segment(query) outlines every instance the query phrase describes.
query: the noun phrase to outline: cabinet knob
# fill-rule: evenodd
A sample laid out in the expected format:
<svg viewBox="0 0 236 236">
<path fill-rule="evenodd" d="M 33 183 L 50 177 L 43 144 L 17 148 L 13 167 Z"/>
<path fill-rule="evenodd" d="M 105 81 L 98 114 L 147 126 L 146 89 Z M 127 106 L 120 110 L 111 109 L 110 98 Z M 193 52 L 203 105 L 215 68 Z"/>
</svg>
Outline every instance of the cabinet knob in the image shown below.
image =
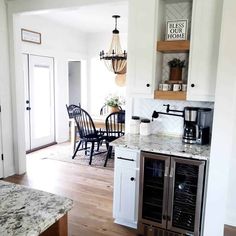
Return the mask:
<svg viewBox="0 0 236 236">
<path fill-rule="evenodd" d="M 149 82 L 147 85 L 146 83 L 146 87 L 150 87 L 150 86 Z"/>
<path fill-rule="evenodd" d="M 133 177 L 131 177 L 130 180 L 133 181 L 136 179 Z"/>
<path fill-rule="evenodd" d="M 195 84 L 191 84 L 191 87 L 195 87 Z"/>
<path fill-rule="evenodd" d="M 26 100 L 26 104 L 29 104 L 30 103 L 29 100 Z"/>
<path fill-rule="evenodd" d="M 27 109 L 28 111 L 32 109 L 30 107 L 26 107 L 26 111 Z"/>
</svg>

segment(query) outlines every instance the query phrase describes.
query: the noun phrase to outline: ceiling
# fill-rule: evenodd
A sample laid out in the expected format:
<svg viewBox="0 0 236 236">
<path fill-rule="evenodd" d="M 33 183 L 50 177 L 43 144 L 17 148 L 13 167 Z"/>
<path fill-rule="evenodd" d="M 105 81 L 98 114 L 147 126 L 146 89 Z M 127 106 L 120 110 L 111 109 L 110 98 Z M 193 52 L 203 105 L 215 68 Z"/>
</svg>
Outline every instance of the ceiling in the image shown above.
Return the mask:
<svg viewBox="0 0 236 236">
<path fill-rule="evenodd" d="M 121 2 L 93 5 L 81 7 L 74 9 L 47 11 L 45 13 L 41 12 L 39 16 L 46 18 L 63 25 L 74 28 L 85 33 L 113 32 L 114 27 L 114 20 L 111 15 L 119 15 L 122 17 L 118 19 L 118 30 L 122 33 L 127 33 L 128 29 L 128 1 L 121 1 Z"/>
</svg>

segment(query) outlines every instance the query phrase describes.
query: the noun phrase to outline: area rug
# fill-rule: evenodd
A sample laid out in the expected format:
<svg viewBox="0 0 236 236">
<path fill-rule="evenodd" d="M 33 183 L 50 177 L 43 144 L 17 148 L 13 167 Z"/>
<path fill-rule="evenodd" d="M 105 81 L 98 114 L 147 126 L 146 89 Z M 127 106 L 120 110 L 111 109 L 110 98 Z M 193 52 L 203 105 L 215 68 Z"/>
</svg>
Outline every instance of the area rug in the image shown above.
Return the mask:
<svg viewBox="0 0 236 236">
<path fill-rule="evenodd" d="M 75 164 L 89 166 L 89 156 L 85 155 L 85 151 L 84 150 L 78 151 L 76 156 L 75 159 L 72 159 L 73 151 L 70 143 L 66 142 L 66 143 L 54 145 L 26 155 L 30 158 L 50 159 L 60 161 L 67 162 Z M 114 167 L 114 159 L 112 158 L 109 159 L 106 167 L 103 167 L 105 160 L 106 156 L 106 152 L 105 153 L 94 155 L 92 161 L 91 167 L 102 168 L 106 168 L 113 169 Z M 106 151 L 105 145 L 100 148 L 100 151 Z"/>
</svg>

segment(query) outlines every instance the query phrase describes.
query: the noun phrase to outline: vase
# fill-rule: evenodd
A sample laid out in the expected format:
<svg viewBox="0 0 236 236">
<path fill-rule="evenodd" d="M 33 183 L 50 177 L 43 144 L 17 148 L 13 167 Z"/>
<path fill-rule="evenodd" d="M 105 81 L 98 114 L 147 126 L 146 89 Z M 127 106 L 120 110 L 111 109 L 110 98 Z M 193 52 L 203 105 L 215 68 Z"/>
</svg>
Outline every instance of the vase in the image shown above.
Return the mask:
<svg viewBox="0 0 236 236">
<path fill-rule="evenodd" d="M 120 111 L 119 107 L 117 105 L 116 107 L 108 106 L 109 110 L 109 113 L 118 112 Z"/>
<path fill-rule="evenodd" d="M 170 73 L 169 80 L 172 81 L 181 81 L 182 79 L 182 67 L 170 67 Z"/>
</svg>

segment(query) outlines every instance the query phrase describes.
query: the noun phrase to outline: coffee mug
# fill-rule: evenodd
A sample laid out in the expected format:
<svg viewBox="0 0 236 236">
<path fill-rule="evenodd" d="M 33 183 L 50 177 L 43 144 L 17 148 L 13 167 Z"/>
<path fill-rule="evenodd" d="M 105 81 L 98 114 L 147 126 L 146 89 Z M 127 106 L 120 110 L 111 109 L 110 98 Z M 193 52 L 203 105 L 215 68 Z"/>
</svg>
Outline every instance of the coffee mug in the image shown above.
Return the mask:
<svg viewBox="0 0 236 236">
<path fill-rule="evenodd" d="M 163 84 L 160 83 L 158 89 L 159 87 L 159 91 L 162 91 L 163 89 Z"/>
<path fill-rule="evenodd" d="M 162 90 L 164 91 L 168 91 L 171 90 L 171 84 L 163 84 Z"/>
<path fill-rule="evenodd" d="M 173 91 L 180 91 L 181 89 L 181 84 L 174 84 L 173 87 Z"/>
<path fill-rule="evenodd" d="M 182 87 L 182 91 L 187 91 L 187 84 L 183 84 Z"/>
</svg>

